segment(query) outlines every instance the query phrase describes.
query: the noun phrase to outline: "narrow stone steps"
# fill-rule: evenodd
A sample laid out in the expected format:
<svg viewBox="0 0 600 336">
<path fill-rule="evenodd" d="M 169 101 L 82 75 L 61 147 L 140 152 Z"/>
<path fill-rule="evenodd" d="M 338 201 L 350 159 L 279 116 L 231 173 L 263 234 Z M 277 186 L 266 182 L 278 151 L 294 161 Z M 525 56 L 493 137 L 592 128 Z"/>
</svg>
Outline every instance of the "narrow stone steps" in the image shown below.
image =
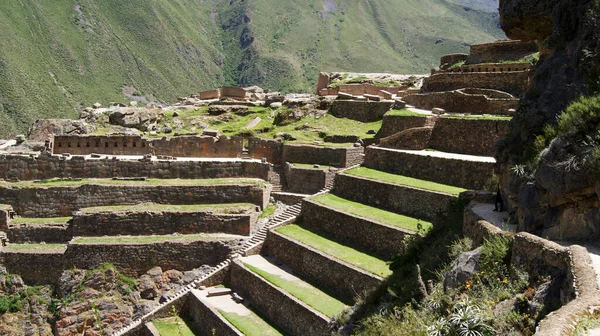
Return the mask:
<svg viewBox="0 0 600 336">
<path fill-rule="evenodd" d="M 496 159 L 490 157 L 478 156 L 423 150 L 424 151 L 402 150 L 392 149 L 373 146 L 368 146 L 365 151 L 365 159 L 363 166 L 368 168 L 434 182 L 469 189 L 479 190 L 487 183 L 492 176 Z"/>
<path fill-rule="evenodd" d="M 344 173 L 336 175 L 336 182 L 332 193 L 340 197 L 356 202 L 372 206 L 381 209 L 429 221 L 434 221 L 440 219 L 443 213 L 447 211 L 449 202 L 459 197 L 456 195 L 440 191 L 429 190 L 401 184 L 392 183 L 385 181 Z"/>
<path fill-rule="evenodd" d="M 278 265 L 262 256 L 257 255 L 248 257 L 239 258 L 233 261 L 231 271 L 231 287 L 244 298 L 266 318 L 273 322 L 287 334 L 292 335 L 321 335 L 326 334 L 330 318 L 344 310 L 346 306 L 341 302 L 294 275 L 284 266 Z"/>
<path fill-rule="evenodd" d="M 303 229 L 295 225 L 290 225 L 269 231 L 263 252 L 288 266 L 292 268 L 295 273 L 315 284 L 347 302 L 354 302 L 357 296 L 377 286 L 382 282 L 384 277 L 391 273 L 385 261 L 379 259 L 335 242 L 317 234 Z"/>
<path fill-rule="evenodd" d="M 340 243 L 382 258 L 387 259 L 395 255 L 404 253 L 404 246 L 403 241 L 406 236 L 416 234 L 416 228 L 408 229 L 416 223 L 422 223 L 423 230 L 431 225 L 429 222 L 389 212 L 394 217 L 394 222 L 385 222 L 379 219 L 369 218 L 353 214 L 342 208 L 321 203 L 318 198 L 310 198 L 303 201 L 302 219 L 299 224 L 308 230 L 324 234 Z M 360 204 L 363 208 L 367 208 L 366 213 L 376 214 L 383 211 L 375 207 Z"/>
<path fill-rule="evenodd" d="M 208 294 L 216 288 L 208 288 L 203 290 L 192 290 L 188 300 L 189 314 L 197 330 L 204 335 L 248 335 L 281 336 L 282 334 L 273 326 L 258 315 L 249 307 L 247 302 L 241 303 L 236 302 L 231 294 L 214 296 Z"/>
</svg>

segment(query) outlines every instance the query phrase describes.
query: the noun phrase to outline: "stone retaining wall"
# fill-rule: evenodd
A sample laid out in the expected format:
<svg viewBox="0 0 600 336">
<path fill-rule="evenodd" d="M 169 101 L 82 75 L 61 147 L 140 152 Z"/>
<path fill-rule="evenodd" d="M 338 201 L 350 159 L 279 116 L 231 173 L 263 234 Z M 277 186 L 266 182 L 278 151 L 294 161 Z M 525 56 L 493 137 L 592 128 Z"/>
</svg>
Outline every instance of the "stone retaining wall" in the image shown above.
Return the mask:
<svg viewBox="0 0 600 336">
<path fill-rule="evenodd" d="M 522 59 L 522 58 L 538 51 L 537 44 L 533 41 L 504 40 L 490 43 L 480 44 L 473 44 L 470 48 L 469 58 L 467 60 L 467 64 L 488 63 L 492 63 L 504 61 L 516 61 Z"/>
<path fill-rule="evenodd" d="M 293 193 L 308 194 L 312 194 L 316 193 L 325 187 L 329 181 L 331 181 L 335 176 L 335 172 L 328 169 L 309 168 L 299 167 L 289 163 L 284 166 L 284 173 L 286 181 L 286 191 Z"/>
<path fill-rule="evenodd" d="M 395 134 L 411 128 L 425 127 L 426 126 L 434 123 L 437 117 L 433 116 L 402 116 L 386 115 L 383 117 L 383 121 L 381 129 L 377 132 L 377 138 L 384 138 Z"/>
<path fill-rule="evenodd" d="M 9 229 L 6 232 L 10 243 L 22 244 L 23 243 L 39 243 L 44 242 L 50 244 L 56 244 L 54 243 L 63 244 L 69 242 L 73 236 L 69 227 L 67 224 L 41 225 L 21 224 L 23 225 L 11 225 Z"/>
<path fill-rule="evenodd" d="M 309 199 L 305 199 L 302 205 L 301 226 L 312 231 L 321 232 L 325 233 L 341 243 L 361 250 L 370 252 L 386 259 L 404 252 L 403 240 L 405 236 L 414 233 L 407 230 L 403 230 L 399 228 L 349 214 L 340 212 L 332 208 L 320 204 Z"/>
<path fill-rule="evenodd" d="M 257 178 L 268 180 L 270 168 L 270 164 L 251 161 L 174 161 L 168 160 L 152 161 L 148 160 L 102 159 L 86 159 L 82 157 L 73 157 L 69 159 L 57 156 L 45 156 L 29 157 L 17 155 L 0 155 L 0 179 L 11 180 L 25 180 L 46 179 L 58 177 L 89 178 L 140 177 L 171 179 L 178 178 L 186 179 L 247 177 Z"/>
<path fill-rule="evenodd" d="M 461 119 L 461 118 L 443 118 L 437 118 L 432 134 L 429 145 L 432 148 L 446 152 L 466 154 L 482 156 L 493 156 L 495 151 L 495 142 L 507 134 L 510 120 Z"/>
<path fill-rule="evenodd" d="M 283 147 L 283 160 L 286 162 L 326 165 L 341 168 L 352 166 L 361 163 L 363 159 L 364 147 L 331 147 L 308 145 L 285 144 Z"/>
<path fill-rule="evenodd" d="M 465 88 L 476 88 L 497 90 L 507 92 L 515 96 L 519 96 L 527 90 L 529 86 L 531 71 L 521 71 L 523 72 L 484 73 L 486 72 L 464 73 L 437 73 L 425 79 L 422 88 L 422 93 L 431 92 L 450 91 Z"/>
<path fill-rule="evenodd" d="M 102 244 L 88 244 L 70 243 L 64 253 L 23 252 L 19 253 L 0 250 L 0 264 L 6 267 L 9 272 L 21 275 L 25 282 L 33 284 L 43 284 L 54 283 L 63 271 L 74 267 L 82 269 L 92 269 L 104 263 L 112 263 L 122 272 L 128 275 L 136 277 L 159 265 L 164 270 L 175 269 L 183 271 L 197 268 L 203 265 L 215 266 L 226 258 L 242 240 L 234 238 L 225 238 L 219 241 L 163 242 L 155 243 L 121 244 L 110 243 Z"/>
<path fill-rule="evenodd" d="M 283 141 L 261 139 L 256 137 L 252 137 L 248 139 L 248 150 L 250 157 L 261 160 L 264 158 L 270 163 L 275 164 L 282 164 L 283 145 Z"/>
<path fill-rule="evenodd" d="M 69 216 L 75 211 L 89 207 L 149 203 L 172 204 L 204 204 L 227 203 L 250 203 L 255 204 L 263 208 L 268 204 L 271 186 L 262 187 L 257 185 L 184 185 L 177 186 L 161 185 L 114 185 L 84 184 L 79 186 L 33 187 L 0 186 L 0 203 L 10 204 L 19 215 L 26 217 L 50 217 Z"/>
<path fill-rule="evenodd" d="M 187 314 L 190 318 L 195 331 L 199 332 L 203 335 L 236 336 L 242 336 L 245 335 L 241 333 L 215 309 L 210 306 L 210 304 L 204 302 L 202 298 L 196 295 L 195 291 L 191 291 L 186 302 Z"/>
<path fill-rule="evenodd" d="M 377 287 L 383 280 L 382 278 L 372 275 L 365 271 L 330 257 L 320 252 L 305 245 L 273 231 L 269 231 L 265 245 L 265 250 L 268 255 L 274 256 L 288 266 L 305 278 L 312 282 L 325 288 L 344 300 L 349 302 L 353 302 L 357 294 L 364 293 Z"/>
<path fill-rule="evenodd" d="M 513 97 L 501 98 L 497 98 L 489 97 L 490 92 L 495 90 L 477 90 L 461 89 L 452 91 L 436 92 L 425 93 L 405 96 L 403 99 L 409 104 L 421 109 L 431 110 L 434 108 L 441 108 L 449 112 L 455 112 L 475 114 L 507 115 L 510 109 L 517 109 L 519 105 L 519 100 Z"/>
<path fill-rule="evenodd" d="M 231 274 L 232 288 L 243 297 L 253 297 L 252 304 L 260 311 L 271 321 L 278 321 L 278 325 L 282 327 L 286 332 L 292 335 L 323 335 L 326 333 L 329 320 L 326 316 L 318 312 L 302 302 L 290 296 L 251 271 L 242 264 L 240 260 L 234 260 L 232 264 Z"/>
<path fill-rule="evenodd" d="M 165 137 L 158 139 L 144 138 L 138 135 L 57 135 L 53 137 L 52 148 L 54 154 L 68 153 L 74 155 L 88 155 L 92 153 L 114 155 L 144 155 L 148 154 L 173 156 L 178 157 L 240 157 L 243 150 L 243 138 L 221 136 L 217 138 L 209 136 L 183 136 Z"/>
<path fill-rule="evenodd" d="M 369 146 L 366 150 L 364 166 L 370 168 L 396 174 L 408 176 L 424 180 L 470 189 L 481 189 L 491 177 L 494 169 L 494 163 L 488 162 L 466 161 L 467 160 L 443 158 L 425 155 L 419 155 L 377 147 Z"/>
<path fill-rule="evenodd" d="M 394 103 L 390 101 L 365 101 L 343 100 L 335 100 L 330 107 L 329 112 L 333 116 L 355 120 L 363 122 L 371 122 L 381 120 L 384 114 L 391 109 Z"/>
<path fill-rule="evenodd" d="M 398 185 L 345 174 L 337 174 L 333 191 L 334 194 L 346 199 L 380 208 L 386 210 L 429 221 L 435 221 L 439 219 L 442 214 L 447 211 L 450 200 L 458 198 L 457 196 Z"/>
<path fill-rule="evenodd" d="M 256 222 L 259 214 L 254 210 L 236 214 L 223 214 L 213 210 L 193 211 L 159 211 L 147 210 L 145 211 L 79 211 L 74 213 L 72 232 L 73 236 L 91 236 L 142 235 L 164 235 L 176 233 L 183 234 L 206 233 L 224 233 L 248 236 L 255 231 Z"/>
</svg>

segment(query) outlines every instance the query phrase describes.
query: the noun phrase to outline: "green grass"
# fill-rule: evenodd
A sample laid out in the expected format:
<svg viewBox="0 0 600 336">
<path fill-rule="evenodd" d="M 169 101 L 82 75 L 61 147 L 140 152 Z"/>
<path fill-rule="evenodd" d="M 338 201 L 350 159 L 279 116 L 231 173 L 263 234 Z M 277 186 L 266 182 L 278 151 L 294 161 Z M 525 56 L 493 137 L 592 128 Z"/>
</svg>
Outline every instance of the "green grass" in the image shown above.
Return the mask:
<svg viewBox="0 0 600 336">
<path fill-rule="evenodd" d="M 226 312 L 222 310 L 218 310 L 221 315 L 235 327 L 245 335 L 250 336 L 277 336 L 284 335 L 276 329 L 253 312 L 248 315 L 241 315 L 234 313 Z"/>
<path fill-rule="evenodd" d="M 37 225 L 52 224 L 59 223 L 61 224 L 69 222 L 74 217 L 62 217 L 40 218 L 32 218 L 22 217 L 18 217 L 11 220 L 10 223 L 15 225 L 22 224 L 32 224 Z"/>
<path fill-rule="evenodd" d="M 508 121 L 512 120 L 512 116 L 494 115 L 471 115 L 467 114 L 461 115 L 450 114 L 446 114 L 440 117 L 444 118 L 463 119 L 489 120 L 504 120 Z"/>
<path fill-rule="evenodd" d="M 392 273 L 388 267 L 387 262 L 352 248 L 343 245 L 323 237 L 317 234 L 303 228 L 295 224 L 292 224 L 275 229 L 275 231 L 298 241 L 343 261 L 376 275 L 383 277 L 387 277 Z"/>
<path fill-rule="evenodd" d="M 5 248 L 4 246 L 4 251 L 23 252 L 58 252 L 56 251 L 64 252 L 68 246 L 65 244 L 9 244 Z"/>
<path fill-rule="evenodd" d="M 251 265 L 244 263 L 245 266 L 255 273 L 274 285 L 280 288 L 317 310 L 329 317 L 333 317 L 343 311 L 346 306 L 340 301 L 330 296 L 318 289 L 304 282 L 287 280 L 277 275 L 269 273 Z"/>
<path fill-rule="evenodd" d="M 327 206 L 358 216 L 398 227 L 416 232 L 420 229 L 426 232 L 431 228 L 432 224 L 429 222 L 405 216 L 398 214 L 344 199 L 332 194 L 324 194 L 309 199 L 321 204 Z"/>
<path fill-rule="evenodd" d="M 153 320 L 152 322 L 158 331 L 161 336 L 194 336 L 196 335 L 193 331 L 191 324 L 184 320 L 179 317 L 164 318 L 166 319 Z"/>
<path fill-rule="evenodd" d="M 101 237 L 78 237 L 73 239 L 72 243 L 87 244 L 142 244 L 146 243 L 169 242 L 205 241 L 209 241 L 228 240 L 234 238 L 241 238 L 239 236 L 224 234 L 190 234 L 188 235 L 167 235 L 145 236 L 123 236 Z"/>
<path fill-rule="evenodd" d="M 392 110 L 387 112 L 384 116 L 390 116 L 409 117 L 428 117 L 428 115 L 416 112 L 410 111 L 406 109 L 401 109 L 403 110 Z"/>
<path fill-rule="evenodd" d="M 202 211 L 209 211 L 213 210 L 218 213 L 228 214 L 229 213 L 238 213 L 252 209 L 255 207 L 253 204 L 247 203 L 214 204 L 203 204 L 181 205 L 146 203 L 143 204 L 133 205 L 102 206 L 85 208 L 80 210 L 84 212 L 117 211 L 185 211 L 189 212 Z"/>
<path fill-rule="evenodd" d="M 273 204 L 269 204 L 262 212 L 259 217 L 260 218 L 267 218 L 273 215 L 275 212 L 277 208 L 277 206 Z"/>
<path fill-rule="evenodd" d="M 149 179 L 145 181 L 129 181 L 106 179 L 93 179 L 71 180 L 65 180 L 55 179 L 45 180 L 38 182 L 31 181 L 9 182 L 0 181 L 0 185 L 33 187 L 56 186 L 77 186 L 85 184 L 116 185 L 183 185 L 187 186 L 192 185 L 215 185 L 238 184 L 250 184 L 263 185 L 266 183 L 264 180 L 247 178 L 222 178 L 218 179 Z"/>
<path fill-rule="evenodd" d="M 358 167 L 344 172 L 345 174 L 362 177 L 385 182 L 434 191 L 457 195 L 467 189 L 442 184 L 424 180 L 417 179 L 400 175 L 392 174 L 364 167 Z"/>
</svg>

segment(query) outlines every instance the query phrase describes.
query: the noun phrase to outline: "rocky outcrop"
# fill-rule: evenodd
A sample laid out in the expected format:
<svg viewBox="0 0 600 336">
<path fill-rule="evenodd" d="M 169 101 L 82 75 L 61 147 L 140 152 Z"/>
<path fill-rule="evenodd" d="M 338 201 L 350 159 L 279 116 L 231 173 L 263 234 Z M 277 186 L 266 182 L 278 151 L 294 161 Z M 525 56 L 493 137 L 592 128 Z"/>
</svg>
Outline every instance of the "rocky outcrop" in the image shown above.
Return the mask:
<svg viewBox="0 0 600 336">
<path fill-rule="evenodd" d="M 135 128 L 141 131 L 150 131 L 155 129 L 160 116 L 157 112 L 143 108 L 119 108 L 109 114 L 109 119 L 111 124 L 118 125 L 128 128 Z"/>
<path fill-rule="evenodd" d="M 531 165 L 538 168 L 534 176 L 524 176 L 528 173 L 514 174 L 514 167 L 534 156 L 532 149 L 536 136 L 542 133 L 546 124 L 556 124 L 557 116 L 578 96 L 598 93 L 600 87 L 600 9 L 594 1 L 556 0 L 535 1 L 529 0 L 500 0 L 501 25 L 510 38 L 526 40 L 538 40 L 541 52 L 540 61 L 535 67 L 531 85 L 510 125 L 509 135 L 497 144 L 496 157 L 503 196 L 513 214 L 519 219 L 520 229 L 565 238 L 568 231 L 571 238 L 597 233 L 592 221 L 598 222 L 597 207 L 597 196 L 594 200 L 594 184 L 585 168 L 569 164 L 566 157 L 573 144 L 565 143 L 558 139 L 542 154 L 539 162 Z"/>
<path fill-rule="evenodd" d="M 38 120 L 31 125 L 28 132 L 28 140 L 42 142 L 52 135 L 72 135 L 87 134 L 94 131 L 94 127 L 83 120 L 59 119 L 41 119 L 43 120 Z"/>
</svg>

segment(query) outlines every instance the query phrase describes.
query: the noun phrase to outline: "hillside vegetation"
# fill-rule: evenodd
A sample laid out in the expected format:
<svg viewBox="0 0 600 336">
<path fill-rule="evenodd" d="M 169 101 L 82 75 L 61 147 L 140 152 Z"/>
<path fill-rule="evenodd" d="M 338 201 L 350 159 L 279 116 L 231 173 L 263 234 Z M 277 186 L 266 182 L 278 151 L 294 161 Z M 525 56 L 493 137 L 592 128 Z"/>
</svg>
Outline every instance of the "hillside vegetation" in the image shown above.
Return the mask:
<svg viewBox="0 0 600 336">
<path fill-rule="evenodd" d="M 0 2 L 0 26 L 4 34 L 0 44 L 0 133 L 4 137 L 23 131 L 35 119 L 53 117 L 76 117 L 78 108 L 98 102 L 137 100 L 142 101 L 172 101 L 178 96 L 224 84 L 247 85 L 254 84 L 285 92 L 311 90 L 319 71 L 345 71 L 421 73 L 436 65 L 441 54 L 466 51 L 470 43 L 486 42 L 505 37 L 498 27 L 498 14 L 489 10 L 496 1 L 484 1 L 489 5 L 470 8 L 468 2 L 437 0 L 378 0 L 358 1 L 336 0 L 292 0 L 288 1 L 258 0 L 239 1 L 145 0 L 132 1 L 114 0 L 21 0 Z"/>
</svg>

